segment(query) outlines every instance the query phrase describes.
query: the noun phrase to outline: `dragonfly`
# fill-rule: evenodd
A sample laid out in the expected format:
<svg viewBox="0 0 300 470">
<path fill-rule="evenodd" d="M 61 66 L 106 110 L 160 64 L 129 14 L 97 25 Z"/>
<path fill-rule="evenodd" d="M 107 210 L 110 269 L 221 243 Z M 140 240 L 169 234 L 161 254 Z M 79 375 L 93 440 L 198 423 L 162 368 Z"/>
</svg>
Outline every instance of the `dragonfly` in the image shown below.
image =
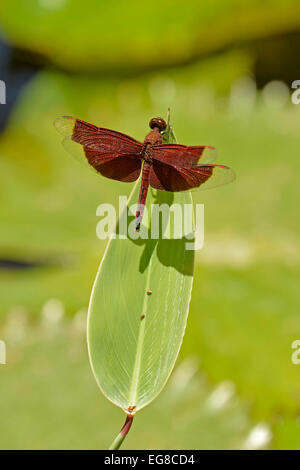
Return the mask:
<svg viewBox="0 0 300 470">
<path fill-rule="evenodd" d="M 67 151 L 84 162 L 105 177 L 127 183 L 136 181 L 141 173 L 141 181 L 135 220 L 135 227 L 138 232 L 141 225 L 149 186 L 157 190 L 173 192 L 187 191 L 212 188 L 232 181 L 235 177 L 234 171 L 227 166 L 213 163 L 217 157 L 216 149 L 211 146 L 188 146 L 175 143 L 163 143 L 163 137 L 167 130 L 167 123 L 160 117 L 151 119 L 149 123 L 151 131 L 147 133 L 143 143 L 120 132 L 98 126 L 70 116 L 57 117 L 54 123 L 55 127 L 64 137 L 63 144 Z"/>
</svg>

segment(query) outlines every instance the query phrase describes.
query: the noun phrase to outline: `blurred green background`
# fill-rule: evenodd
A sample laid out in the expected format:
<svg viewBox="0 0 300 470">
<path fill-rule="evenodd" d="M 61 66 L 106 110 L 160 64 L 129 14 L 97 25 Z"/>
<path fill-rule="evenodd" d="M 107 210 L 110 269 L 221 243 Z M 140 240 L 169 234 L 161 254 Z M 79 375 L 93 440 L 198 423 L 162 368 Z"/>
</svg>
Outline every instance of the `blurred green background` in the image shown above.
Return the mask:
<svg viewBox="0 0 300 470">
<path fill-rule="evenodd" d="M 230 185 L 194 195 L 195 201 L 205 203 L 205 247 L 197 256 L 191 308 L 182 350 L 172 377 L 161 395 L 147 408 L 138 414 L 123 449 L 300 449 L 300 367 L 291 362 L 293 340 L 300 339 L 299 279 L 300 269 L 299 232 L 299 179 L 300 107 L 291 103 L 291 82 L 300 78 L 300 3 L 296 0 L 215 0 L 207 2 L 172 0 L 146 2 L 95 0 L 2 0 L 0 7 L 0 79 L 7 81 L 7 105 L 0 104 L 0 216 L 0 338 L 7 343 L 7 365 L 0 365 L 0 449 L 107 448 L 123 423 L 124 415 L 101 395 L 90 371 L 85 340 L 85 320 L 90 291 L 106 243 L 96 239 L 96 207 L 102 202 L 117 203 L 119 194 L 128 194 L 133 187 L 92 174 L 67 155 L 52 124 L 57 115 L 70 115 L 144 139 L 150 117 L 163 115 L 170 105 L 174 127 L 179 143 L 213 145 L 219 150 L 219 161 L 234 168 L 238 179 Z"/>
</svg>

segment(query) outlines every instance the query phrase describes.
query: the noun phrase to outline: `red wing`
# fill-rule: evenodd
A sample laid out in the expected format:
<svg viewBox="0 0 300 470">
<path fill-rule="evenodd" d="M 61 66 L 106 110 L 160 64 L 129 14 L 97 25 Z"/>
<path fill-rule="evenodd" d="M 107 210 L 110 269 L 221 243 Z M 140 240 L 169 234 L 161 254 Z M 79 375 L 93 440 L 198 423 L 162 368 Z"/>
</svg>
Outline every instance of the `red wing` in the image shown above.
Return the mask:
<svg viewBox="0 0 300 470">
<path fill-rule="evenodd" d="M 121 181 L 128 182 L 134 181 L 139 177 L 141 166 L 141 160 L 140 153 L 143 147 L 141 143 L 126 135 L 106 128 L 101 128 L 75 118 L 65 116 L 56 119 L 54 124 L 57 130 L 64 136 L 63 145 L 69 153 L 93 168 L 104 176 Z"/>
<path fill-rule="evenodd" d="M 137 159 L 135 156 L 123 154 L 117 155 L 115 153 L 107 152 L 103 153 L 89 147 L 84 147 L 84 151 L 87 159 L 93 168 L 104 176 L 113 179 L 124 182 L 131 182 L 137 180 L 140 174 L 141 168 L 141 160 Z"/>
<path fill-rule="evenodd" d="M 156 189 L 175 192 L 197 189 L 207 189 L 231 182 L 235 179 L 235 174 L 229 167 L 221 165 L 197 165 L 193 168 L 180 167 L 169 165 L 157 161 L 152 164 L 150 175 L 150 185 Z"/>
<path fill-rule="evenodd" d="M 163 145 L 156 145 L 152 147 L 151 151 L 151 155 L 152 159 L 171 165 L 176 165 L 187 168 L 193 167 L 201 161 L 201 164 L 206 163 L 212 163 L 216 160 L 217 156 L 217 152 L 214 147 L 206 146 L 188 146 L 176 144 L 165 144 Z"/>
<path fill-rule="evenodd" d="M 64 116 L 56 119 L 54 124 L 59 133 L 67 137 L 71 137 L 72 140 L 84 146 L 87 146 L 102 151 L 116 152 L 120 154 L 129 154 L 139 153 L 143 146 L 141 143 L 130 137 L 119 132 L 104 128 L 101 128 L 81 120 L 72 117 Z"/>
</svg>

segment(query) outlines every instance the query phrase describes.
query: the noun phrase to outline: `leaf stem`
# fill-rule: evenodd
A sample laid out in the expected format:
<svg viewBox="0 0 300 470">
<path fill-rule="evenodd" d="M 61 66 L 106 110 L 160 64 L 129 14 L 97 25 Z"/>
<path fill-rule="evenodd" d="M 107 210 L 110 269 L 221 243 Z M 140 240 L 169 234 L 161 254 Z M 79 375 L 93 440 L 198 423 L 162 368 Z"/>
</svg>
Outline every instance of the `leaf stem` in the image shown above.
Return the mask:
<svg viewBox="0 0 300 470">
<path fill-rule="evenodd" d="M 115 439 L 111 445 L 110 444 L 109 450 L 116 450 L 120 449 L 121 445 L 123 442 L 131 427 L 134 415 L 130 414 L 127 414 L 125 422 L 120 432 Z"/>
</svg>

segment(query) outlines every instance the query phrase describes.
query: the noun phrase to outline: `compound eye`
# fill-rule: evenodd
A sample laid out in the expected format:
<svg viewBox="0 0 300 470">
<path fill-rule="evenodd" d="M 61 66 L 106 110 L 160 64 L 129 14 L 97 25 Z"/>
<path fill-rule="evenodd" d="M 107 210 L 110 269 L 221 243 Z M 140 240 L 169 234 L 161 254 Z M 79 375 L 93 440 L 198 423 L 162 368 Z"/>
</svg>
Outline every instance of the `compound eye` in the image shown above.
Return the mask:
<svg viewBox="0 0 300 470">
<path fill-rule="evenodd" d="M 149 125 L 151 129 L 158 128 L 160 132 L 164 131 L 166 129 L 167 125 L 163 118 L 152 118 L 149 123 Z"/>
</svg>

